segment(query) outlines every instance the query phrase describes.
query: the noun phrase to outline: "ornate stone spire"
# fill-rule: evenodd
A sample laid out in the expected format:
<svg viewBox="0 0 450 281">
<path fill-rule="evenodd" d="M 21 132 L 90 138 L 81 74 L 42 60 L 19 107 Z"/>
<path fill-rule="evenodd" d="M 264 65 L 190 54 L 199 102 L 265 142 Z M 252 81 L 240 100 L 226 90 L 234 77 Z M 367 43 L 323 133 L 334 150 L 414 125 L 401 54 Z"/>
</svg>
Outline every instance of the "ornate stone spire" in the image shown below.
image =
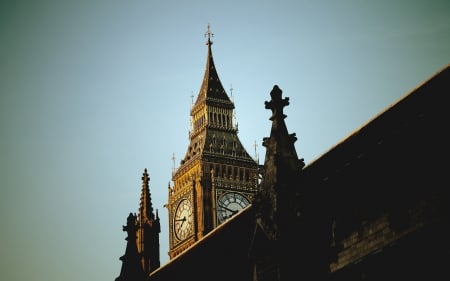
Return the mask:
<svg viewBox="0 0 450 281">
<path fill-rule="evenodd" d="M 274 274 L 282 276 L 283 281 L 286 276 L 293 276 L 286 266 L 291 256 L 285 254 L 290 252 L 299 255 L 290 242 L 300 238 L 296 236 L 298 232 L 300 219 L 303 211 L 301 187 L 301 180 L 302 170 L 305 165 L 303 159 L 298 159 L 294 144 L 297 139 L 295 133 L 289 134 L 284 120 L 286 116 L 283 112 L 283 108 L 289 104 L 289 98 L 282 98 L 282 90 L 276 84 L 270 93 L 271 100 L 265 102 L 265 108 L 273 111 L 270 119 L 272 123 L 270 137 L 263 138 L 263 145 L 266 149 L 262 178 L 259 191 L 256 196 L 253 204 L 255 215 L 255 230 L 251 247 L 250 255 L 255 261 L 256 268 L 254 280 L 265 280 L 264 276 Z"/>
<path fill-rule="evenodd" d="M 199 106 L 206 102 L 209 105 L 213 103 L 220 103 L 222 107 L 234 109 L 234 105 L 231 101 L 226 92 L 220 80 L 217 72 L 215 66 L 211 48 L 212 44 L 211 38 L 214 35 L 211 31 L 209 23 L 208 26 L 207 31 L 204 36 L 208 38 L 206 44 L 208 46 L 207 59 L 205 71 L 202 84 L 198 95 L 195 103 L 191 111 L 191 112 L 195 112 Z"/>
<path fill-rule="evenodd" d="M 283 108 L 289 104 L 289 97 L 282 99 L 282 91 L 276 84 L 270 93 L 271 101 L 265 101 L 265 108 L 272 110 L 272 115 L 270 119 L 272 122 L 270 137 L 263 139 L 263 144 L 266 148 L 266 156 L 264 165 L 266 166 L 266 173 L 272 173 L 273 178 L 269 179 L 270 183 L 266 181 L 264 185 L 268 188 L 270 188 L 279 184 L 288 184 L 290 178 L 285 176 L 292 176 L 292 174 L 297 174 L 305 165 L 303 159 L 298 159 L 294 144 L 297 139 L 295 133 L 289 134 L 284 120 L 287 116 L 283 112 Z M 271 169 L 271 167 L 277 168 L 279 169 Z"/>
<path fill-rule="evenodd" d="M 270 136 L 263 139 L 263 144 L 266 148 L 266 153 L 264 163 L 264 176 L 261 183 L 260 195 L 258 196 L 260 204 L 256 203 L 257 212 L 260 217 L 259 224 L 266 231 L 268 235 L 274 239 L 278 239 L 284 221 L 292 218 L 292 216 L 301 216 L 300 206 L 294 206 L 299 203 L 294 199 L 298 197 L 298 188 L 300 181 L 300 172 L 305 165 L 303 159 L 298 159 L 294 144 L 297 139 L 295 133 L 289 134 L 284 120 L 286 116 L 283 112 L 283 108 L 289 104 L 289 98 L 282 98 L 282 91 L 276 84 L 270 93 L 271 101 L 265 101 L 265 108 L 272 110 L 272 115 L 270 118 L 272 124 Z M 291 205 L 285 204 L 292 201 Z"/>
<path fill-rule="evenodd" d="M 142 187 L 140 200 L 139 215 L 138 219 L 142 223 L 150 220 L 154 220 L 155 216 L 153 212 L 153 209 L 150 192 L 149 185 L 150 178 L 146 168 L 141 178 L 142 180 Z"/>
<path fill-rule="evenodd" d="M 137 220 L 138 225 L 137 232 L 137 247 L 141 258 L 141 262 L 144 273 L 147 275 L 154 270 L 160 267 L 160 249 L 159 244 L 160 222 L 157 210 L 155 214 L 153 209 L 149 184 L 150 178 L 146 168 L 141 178 L 142 180 L 142 187 L 140 201 L 139 214 Z"/>
<path fill-rule="evenodd" d="M 180 161 L 182 165 L 187 162 L 193 159 L 199 158 L 206 153 L 213 154 L 216 156 L 229 155 L 246 158 L 246 161 L 253 161 L 237 137 L 238 130 L 234 111 L 235 107 L 233 102 L 226 92 L 223 86 L 216 70 L 212 53 L 211 48 L 212 43 L 211 38 L 213 34 L 208 23 L 208 28 L 206 33 L 208 50 L 205 70 L 202 83 L 194 104 L 191 108 L 191 126 L 189 134 L 190 141 L 190 145 L 184 157 Z M 176 171 L 174 168 L 174 175 Z"/>
</svg>

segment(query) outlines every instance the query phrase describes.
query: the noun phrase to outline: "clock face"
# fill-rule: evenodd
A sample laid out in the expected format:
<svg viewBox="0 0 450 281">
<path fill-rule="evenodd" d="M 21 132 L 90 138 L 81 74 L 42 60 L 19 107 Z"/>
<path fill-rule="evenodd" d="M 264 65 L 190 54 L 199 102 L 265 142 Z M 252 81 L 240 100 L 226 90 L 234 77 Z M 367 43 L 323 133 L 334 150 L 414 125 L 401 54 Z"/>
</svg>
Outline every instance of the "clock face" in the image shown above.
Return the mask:
<svg viewBox="0 0 450 281">
<path fill-rule="evenodd" d="M 182 199 L 179 203 L 176 209 L 174 217 L 173 225 L 174 231 L 176 238 L 180 240 L 184 240 L 192 233 L 193 229 L 193 214 L 192 205 L 191 201 L 187 199 Z"/>
<path fill-rule="evenodd" d="M 227 192 L 221 196 L 218 200 L 217 209 L 217 214 L 218 222 L 221 223 L 236 213 L 250 204 L 249 200 L 243 195 L 239 193 L 231 192 Z"/>
</svg>

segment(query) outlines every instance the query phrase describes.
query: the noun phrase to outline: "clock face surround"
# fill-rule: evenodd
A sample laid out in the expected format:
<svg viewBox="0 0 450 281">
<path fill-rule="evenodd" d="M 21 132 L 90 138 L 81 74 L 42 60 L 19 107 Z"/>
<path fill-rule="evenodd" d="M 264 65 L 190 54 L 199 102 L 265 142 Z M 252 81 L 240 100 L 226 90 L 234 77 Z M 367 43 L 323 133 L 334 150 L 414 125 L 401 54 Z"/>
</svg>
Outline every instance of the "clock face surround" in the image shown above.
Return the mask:
<svg viewBox="0 0 450 281">
<path fill-rule="evenodd" d="M 221 223 L 232 216 L 236 213 L 250 204 L 249 200 L 245 196 L 240 193 L 234 192 L 227 192 L 219 197 L 217 204 L 217 218 L 219 223 Z"/>
<path fill-rule="evenodd" d="M 189 237 L 193 230 L 193 212 L 192 205 L 191 201 L 187 199 L 182 199 L 179 203 L 176 208 L 173 224 L 174 232 L 177 239 L 182 241 Z"/>
</svg>

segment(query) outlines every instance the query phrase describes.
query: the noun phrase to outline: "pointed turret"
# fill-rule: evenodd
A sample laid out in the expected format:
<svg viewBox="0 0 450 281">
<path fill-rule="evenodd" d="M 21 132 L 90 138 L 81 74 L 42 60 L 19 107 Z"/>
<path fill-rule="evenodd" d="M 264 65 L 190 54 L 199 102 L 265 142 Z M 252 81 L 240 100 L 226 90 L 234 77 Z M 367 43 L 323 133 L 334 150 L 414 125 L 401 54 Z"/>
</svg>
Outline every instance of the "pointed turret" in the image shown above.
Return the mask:
<svg viewBox="0 0 450 281">
<path fill-rule="evenodd" d="M 266 149 L 264 165 L 264 176 L 261 183 L 261 188 L 257 198 L 262 202 L 255 207 L 260 216 L 259 225 L 265 230 L 271 239 L 278 239 L 280 232 L 280 227 L 283 228 L 283 221 L 288 221 L 294 216 L 300 216 L 299 206 L 294 206 L 299 203 L 296 199 L 299 195 L 297 189 L 299 184 L 300 172 L 305 165 L 303 159 L 299 159 L 296 152 L 294 144 L 297 139 L 295 133 L 289 134 L 284 120 L 286 116 L 283 112 L 283 108 L 289 104 L 289 98 L 282 98 L 282 90 L 275 84 L 270 94 L 271 100 L 265 102 L 265 108 L 272 110 L 272 115 L 270 119 L 272 122 L 270 137 L 263 138 L 263 145 Z M 292 204 L 284 204 L 287 202 L 292 202 Z"/>
<path fill-rule="evenodd" d="M 154 270 L 160 267 L 160 247 L 159 243 L 160 221 L 157 211 L 155 216 L 152 204 L 149 186 L 150 178 L 146 169 L 145 169 L 141 179 L 142 179 L 142 187 L 140 201 L 139 214 L 137 220 L 138 225 L 137 234 L 137 247 L 140 255 L 142 267 L 145 274 L 147 275 Z"/>
<path fill-rule="evenodd" d="M 220 80 L 217 72 L 215 66 L 211 47 L 213 43 L 211 39 L 214 34 L 210 31 L 210 26 L 208 23 L 208 28 L 205 34 L 207 38 L 206 46 L 208 45 L 206 66 L 202 84 L 198 95 L 195 103 L 191 111 L 191 112 L 195 112 L 198 107 L 205 103 L 209 105 L 216 105 L 230 109 L 234 109 L 234 105 L 228 96 Z"/>
<path fill-rule="evenodd" d="M 289 104 L 289 97 L 282 99 L 282 91 L 276 84 L 270 93 L 271 100 L 265 102 L 265 108 L 272 110 L 272 116 L 269 118 L 272 122 L 270 137 L 263 139 L 263 144 L 266 148 L 266 155 L 264 165 L 268 177 L 263 183 L 262 190 L 267 191 L 276 187 L 292 184 L 292 177 L 296 177 L 299 172 L 305 165 L 303 159 L 298 159 L 297 153 L 294 144 L 297 139 L 295 133 L 289 134 L 284 120 L 287 116 L 283 112 L 283 108 Z"/>
<path fill-rule="evenodd" d="M 283 98 L 281 89 L 276 84 L 270 93 L 271 100 L 265 103 L 265 108 L 273 111 L 270 118 L 272 122 L 270 137 L 263 138 L 263 144 L 266 148 L 262 179 L 259 190 L 253 203 L 256 221 L 252 245 L 251 246 L 250 255 L 255 262 L 255 274 L 253 280 L 266 280 L 268 276 L 274 275 L 282 276 L 280 280 L 292 280 L 286 277 L 294 276 L 287 266 L 292 258 L 290 253 L 295 253 L 296 257 L 301 257 L 301 253 L 293 246 L 292 241 L 302 239 L 299 233 L 303 208 L 302 204 L 301 181 L 302 170 L 305 165 L 304 160 L 298 158 L 294 144 L 297 139 L 295 133 L 289 134 L 284 120 L 286 116 L 283 112 L 283 108 L 289 104 L 289 98 Z"/>
<path fill-rule="evenodd" d="M 184 157 L 181 161 L 181 165 L 194 158 L 200 158 L 205 155 L 221 155 L 237 157 L 250 162 L 254 161 L 243 146 L 237 136 L 237 125 L 234 124 L 235 116 L 234 111 L 235 105 L 227 94 L 220 80 L 215 66 L 211 48 L 213 43 L 211 39 L 214 35 L 211 31 L 209 23 L 206 34 L 207 40 L 206 44 L 208 47 L 206 65 L 202 83 L 198 94 L 196 100 L 191 109 L 191 127 L 189 135 L 190 141 L 190 145 Z"/>
<path fill-rule="evenodd" d="M 139 215 L 139 221 L 142 222 L 150 221 L 155 219 L 155 216 L 153 212 L 153 208 L 151 200 L 151 196 L 150 192 L 149 185 L 150 178 L 148 174 L 147 169 L 145 169 L 142 178 L 142 187 L 140 200 Z"/>
</svg>

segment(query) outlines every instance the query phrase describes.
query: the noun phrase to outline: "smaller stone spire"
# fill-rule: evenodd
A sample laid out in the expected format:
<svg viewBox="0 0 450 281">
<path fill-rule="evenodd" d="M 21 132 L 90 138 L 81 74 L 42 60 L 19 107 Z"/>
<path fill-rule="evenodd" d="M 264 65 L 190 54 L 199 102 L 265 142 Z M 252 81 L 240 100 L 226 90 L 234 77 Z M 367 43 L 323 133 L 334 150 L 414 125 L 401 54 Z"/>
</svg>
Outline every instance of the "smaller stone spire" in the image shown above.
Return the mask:
<svg viewBox="0 0 450 281">
<path fill-rule="evenodd" d="M 266 154 L 265 165 L 278 167 L 279 172 L 295 173 L 302 169 L 305 165 L 303 159 L 298 159 L 296 150 L 294 144 L 296 142 L 297 138 L 295 133 L 289 134 L 284 120 L 287 116 L 283 112 L 283 108 L 289 104 L 289 97 L 282 99 L 282 91 L 276 84 L 270 93 L 271 100 L 265 102 L 265 108 L 272 110 L 272 116 L 269 118 L 272 122 L 270 137 L 263 139 L 263 145 L 267 149 Z M 282 181 L 286 178 L 281 174 L 277 174 L 276 181 Z"/>
<path fill-rule="evenodd" d="M 142 188 L 140 202 L 139 213 L 137 223 L 137 248 L 141 259 L 141 263 L 144 273 L 147 275 L 155 269 L 159 268 L 160 264 L 159 234 L 160 232 L 160 220 L 157 211 L 155 216 L 152 204 L 149 186 L 150 178 L 146 168 L 141 178 L 142 180 Z"/>
<path fill-rule="evenodd" d="M 296 202 L 287 204 L 286 202 L 296 201 L 298 194 L 298 189 L 300 185 L 300 177 L 302 169 L 305 165 L 303 159 L 298 159 L 294 144 L 297 139 L 295 133 L 289 134 L 284 120 L 286 116 L 283 112 L 283 108 L 289 104 L 289 98 L 282 98 L 282 91 L 276 84 L 270 93 L 271 100 L 265 102 L 265 108 L 271 110 L 272 114 L 270 118 L 272 124 L 270 136 L 263 139 L 263 145 L 266 149 L 264 164 L 264 176 L 261 182 L 260 191 L 257 195 L 254 203 L 258 219 L 258 223 L 270 239 L 278 240 L 280 233 L 287 226 L 283 223 L 293 216 L 300 216 Z"/>
<path fill-rule="evenodd" d="M 253 280 L 264 280 L 262 273 L 267 274 L 276 274 L 280 276 L 292 276 L 296 274 L 291 269 L 297 270 L 296 266 L 291 264 L 292 259 L 286 253 L 292 252 L 298 255 L 302 254 L 300 249 L 294 247 L 293 241 L 300 239 L 301 222 L 303 207 L 302 202 L 303 198 L 302 189 L 302 170 L 305 165 L 303 159 L 298 159 L 294 144 L 297 139 L 294 134 L 289 134 L 284 120 L 287 116 L 283 112 L 284 107 L 289 105 L 289 98 L 282 98 L 282 91 L 276 84 L 270 93 L 271 100 L 265 102 L 265 108 L 273 111 L 270 119 L 272 123 L 270 137 L 263 138 L 263 145 L 266 149 L 264 164 L 262 168 L 262 177 L 259 190 L 252 204 L 255 212 L 255 226 L 252 244 L 250 248 L 250 255 L 255 262 L 255 268 Z M 267 253 L 271 253 L 268 257 Z"/>
<path fill-rule="evenodd" d="M 145 169 L 143 175 L 141 178 L 142 180 L 142 187 L 140 201 L 139 216 L 139 220 L 141 223 L 146 221 L 155 219 L 153 211 L 153 208 L 151 200 L 151 196 L 149 188 L 149 184 L 150 178 L 146 168 Z"/>
</svg>

